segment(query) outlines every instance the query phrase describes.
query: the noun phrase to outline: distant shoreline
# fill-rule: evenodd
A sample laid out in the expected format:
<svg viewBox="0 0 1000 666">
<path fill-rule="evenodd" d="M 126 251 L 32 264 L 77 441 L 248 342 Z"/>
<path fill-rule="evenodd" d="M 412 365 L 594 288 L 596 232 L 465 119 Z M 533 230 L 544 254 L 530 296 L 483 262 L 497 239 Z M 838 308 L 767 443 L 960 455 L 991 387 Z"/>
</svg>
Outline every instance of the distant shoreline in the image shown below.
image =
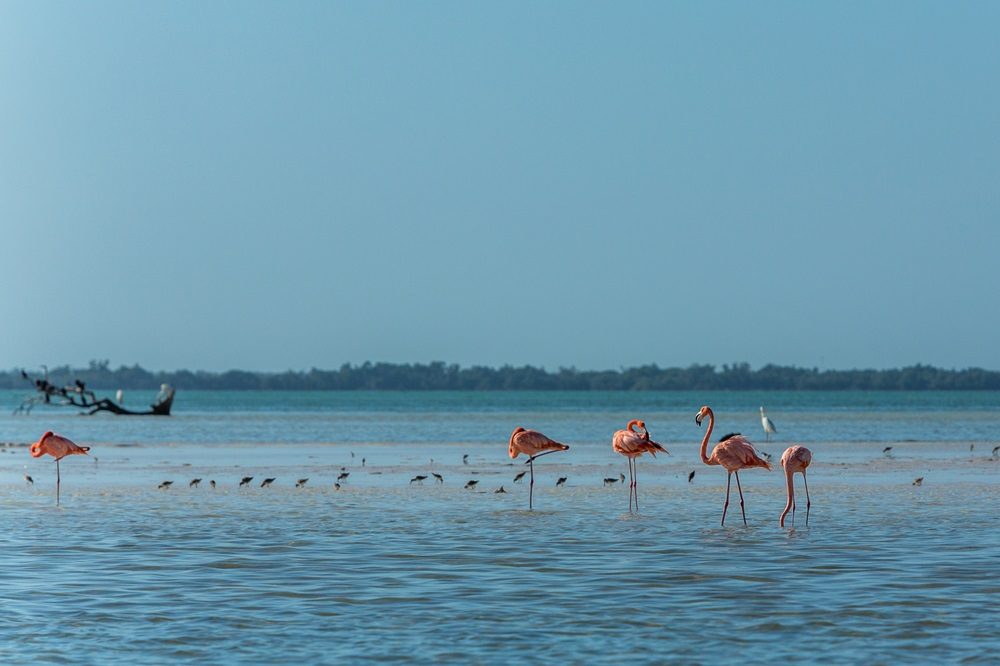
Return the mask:
<svg viewBox="0 0 1000 666">
<path fill-rule="evenodd" d="M 768 364 L 754 370 L 746 363 L 718 366 L 698 363 L 684 368 L 661 368 L 654 364 L 616 370 L 577 370 L 569 367 L 553 371 L 531 366 L 466 367 L 440 362 L 421 364 L 366 363 L 358 365 L 345 364 L 335 370 L 260 372 L 233 370 L 222 372 L 192 371 L 148 371 L 137 365 L 112 369 L 107 361 L 92 362 L 88 368 L 55 367 L 48 370 L 48 380 L 54 385 L 71 385 L 78 379 L 95 390 L 155 390 L 166 383 L 180 390 L 331 390 L 531 391 L 676 391 L 701 390 L 752 391 L 895 391 L 1000 390 L 1000 372 L 978 368 L 950 370 L 920 364 L 898 369 L 825 370 Z M 23 379 L 20 367 L 0 373 L 0 389 L 33 389 L 32 381 Z M 32 378 L 43 376 L 39 368 L 25 368 Z"/>
</svg>

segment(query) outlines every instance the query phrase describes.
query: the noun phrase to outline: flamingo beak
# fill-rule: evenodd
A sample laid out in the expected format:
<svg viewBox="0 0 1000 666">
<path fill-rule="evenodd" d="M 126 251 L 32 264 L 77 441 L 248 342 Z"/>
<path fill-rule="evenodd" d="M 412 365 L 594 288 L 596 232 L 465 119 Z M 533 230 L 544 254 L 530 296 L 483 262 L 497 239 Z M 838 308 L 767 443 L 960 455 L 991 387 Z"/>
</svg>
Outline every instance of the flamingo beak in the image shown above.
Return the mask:
<svg viewBox="0 0 1000 666">
<path fill-rule="evenodd" d="M 702 414 L 700 413 L 696 416 L 695 420 L 696 424 L 700 427 L 702 423 Z"/>
</svg>

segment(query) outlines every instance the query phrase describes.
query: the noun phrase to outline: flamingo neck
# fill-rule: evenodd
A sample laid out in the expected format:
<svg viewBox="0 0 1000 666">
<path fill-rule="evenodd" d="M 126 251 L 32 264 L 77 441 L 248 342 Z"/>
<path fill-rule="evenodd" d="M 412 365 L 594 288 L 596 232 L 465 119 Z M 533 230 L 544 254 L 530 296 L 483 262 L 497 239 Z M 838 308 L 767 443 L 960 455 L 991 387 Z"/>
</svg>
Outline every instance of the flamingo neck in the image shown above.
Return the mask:
<svg viewBox="0 0 1000 666">
<path fill-rule="evenodd" d="M 794 494 L 793 471 L 786 465 L 785 470 L 787 489 L 787 498 L 786 505 L 779 519 L 780 526 L 784 527 L 784 522 L 785 518 L 791 509 L 794 502 Z"/>
<path fill-rule="evenodd" d="M 708 408 L 707 412 L 709 421 L 702 443 L 701 442 L 700 454 L 702 462 L 706 464 L 712 464 L 707 455 L 707 446 L 714 427 L 714 414 L 712 410 Z"/>
</svg>

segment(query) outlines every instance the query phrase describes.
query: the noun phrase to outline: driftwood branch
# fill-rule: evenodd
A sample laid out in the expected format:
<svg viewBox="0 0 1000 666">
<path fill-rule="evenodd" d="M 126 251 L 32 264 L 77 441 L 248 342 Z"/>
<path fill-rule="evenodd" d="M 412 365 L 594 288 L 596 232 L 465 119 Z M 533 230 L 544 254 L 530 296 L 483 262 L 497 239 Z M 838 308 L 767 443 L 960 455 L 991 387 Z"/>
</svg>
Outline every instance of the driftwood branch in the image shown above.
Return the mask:
<svg viewBox="0 0 1000 666">
<path fill-rule="evenodd" d="M 169 416 L 175 392 L 173 387 L 163 384 L 154 404 L 146 411 L 135 411 L 127 409 L 108 398 L 98 398 L 92 390 L 87 389 L 85 383 L 77 379 L 74 384 L 60 387 L 49 382 L 47 370 L 43 365 L 46 374 L 41 378 L 32 378 L 25 370 L 21 371 L 22 378 L 34 384 L 36 393 L 24 400 L 14 413 L 29 413 L 33 407 L 40 404 L 73 407 L 85 410 L 88 416 L 103 411 L 119 415 L 146 415 Z"/>
</svg>

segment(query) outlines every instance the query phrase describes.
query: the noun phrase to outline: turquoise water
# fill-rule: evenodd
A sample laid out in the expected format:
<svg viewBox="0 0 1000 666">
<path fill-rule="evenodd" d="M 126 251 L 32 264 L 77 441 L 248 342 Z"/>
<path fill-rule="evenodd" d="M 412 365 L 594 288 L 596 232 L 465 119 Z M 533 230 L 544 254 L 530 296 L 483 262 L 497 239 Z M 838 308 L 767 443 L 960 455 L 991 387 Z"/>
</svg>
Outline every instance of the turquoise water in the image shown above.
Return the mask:
<svg viewBox="0 0 1000 666">
<path fill-rule="evenodd" d="M 321 663 L 373 661 L 669 663 L 996 663 L 1000 592 L 994 573 L 1000 560 L 996 507 L 1000 505 L 1000 463 L 991 454 L 1000 425 L 999 394 L 687 394 L 180 393 L 171 419 L 78 416 L 55 411 L 0 417 L 0 462 L 0 604 L 0 663 Z M 816 458 L 808 476 L 813 508 L 806 528 L 801 495 L 794 529 L 777 527 L 785 496 L 782 475 L 754 469 L 741 475 L 749 526 L 743 526 L 735 493 L 725 528 L 718 525 L 725 491 L 725 472 L 700 464 L 694 412 L 705 402 L 716 408 L 720 431 L 742 430 L 777 456 L 792 441 L 808 443 Z M 639 460 L 641 514 L 627 512 L 627 488 L 601 482 L 627 469 L 610 450 L 610 433 L 631 416 L 641 417 L 674 455 Z M 536 464 L 535 511 L 527 511 L 527 488 L 512 477 L 525 467 L 506 458 L 506 438 L 517 423 L 539 428 L 573 446 Z M 62 461 L 62 506 L 55 508 L 53 463 L 30 458 L 24 445 L 49 428 L 92 446 L 94 458 L 74 457 Z M 778 440 L 764 445 L 757 409 L 763 403 L 778 426 Z M 445 483 L 411 483 L 410 478 L 434 471 Z M 0 393 L 0 406 L 16 405 L 21 393 Z M 242 476 L 255 476 L 250 487 L 236 486 Z M 271 489 L 258 486 L 267 476 L 277 477 Z M 343 467 L 350 477 L 332 487 Z"/>
</svg>

